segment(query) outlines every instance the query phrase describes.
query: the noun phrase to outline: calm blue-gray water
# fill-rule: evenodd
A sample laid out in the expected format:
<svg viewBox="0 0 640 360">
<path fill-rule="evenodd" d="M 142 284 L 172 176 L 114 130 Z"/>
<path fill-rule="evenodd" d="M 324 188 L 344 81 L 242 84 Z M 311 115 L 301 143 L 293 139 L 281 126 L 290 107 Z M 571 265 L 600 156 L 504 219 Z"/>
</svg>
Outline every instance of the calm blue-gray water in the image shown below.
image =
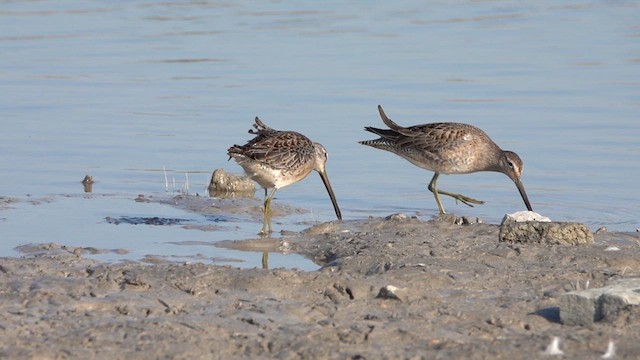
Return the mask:
<svg viewBox="0 0 640 360">
<path fill-rule="evenodd" d="M 356 144 L 358 140 L 373 138 L 362 127 L 382 125 L 375 106 L 381 103 L 390 117 L 403 126 L 440 121 L 468 122 L 483 129 L 503 148 L 517 152 L 525 162 L 523 181 L 535 211 L 558 221 L 581 221 L 594 230 L 604 225 L 610 230 L 633 231 L 640 226 L 640 141 L 640 3 L 633 1 L 400 1 L 298 2 L 280 1 L 83 1 L 0 1 L 0 143 L 1 195 L 20 200 L 0 212 L 0 256 L 19 256 L 14 247 L 28 243 L 57 242 L 65 245 L 128 249 L 127 255 L 103 254 L 95 258 L 118 261 L 154 255 L 169 259 L 212 262 L 247 267 L 260 266 L 260 254 L 223 250 L 210 245 L 218 241 L 255 238 L 261 224 L 241 219 L 222 231 L 206 232 L 173 226 L 115 225 L 104 220 L 107 216 L 177 217 L 205 223 L 207 218 L 166 206 L 131 201 L 139 194 L 167 197 L 182 187 L 188 174 L 190 195 L 203 194 L 212 170 L 221 167 L 240 174 L 242 168 L 227 160 L 226 148 L 252 138 L 247 132 L 257 115 L 275 129 L 298 131 L 323 144 L 329 151 L 328 173 L 346 220 L 403 212 L 427 219 L 437 213 L 436 203 L 426 187 L 432 175 L 394 155 Z M 446 210 L 497 224 L 505 213 L 524 210 L 524 204 L 511 180 L 499 173 L 441 176 L 439 187 L 487 201 L 473 208 L 443 198 Z M 318 175 L 313 174 L 306 180 L 278 192 L 276 201 L 312 210 L 303 216 L 279 219 L 275 229 L 301 230 L 300 218 L 311 222 L 333 220 L 335 215 Z M 298 256 L 271 255 L 271 265 L 314 269 L 314 264 Z M 95 176 L 94 193 L 84 194 L 80 182 L 86 173 Z M 163 167 L 167 169 L 171 189 L 166 193 Z"/>
</svg>

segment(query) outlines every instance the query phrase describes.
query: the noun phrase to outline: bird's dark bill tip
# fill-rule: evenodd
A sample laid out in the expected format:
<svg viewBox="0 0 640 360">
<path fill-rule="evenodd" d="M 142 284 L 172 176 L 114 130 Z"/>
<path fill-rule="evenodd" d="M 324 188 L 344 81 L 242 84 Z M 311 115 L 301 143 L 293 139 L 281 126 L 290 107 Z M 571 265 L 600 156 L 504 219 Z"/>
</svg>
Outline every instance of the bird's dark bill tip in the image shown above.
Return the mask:
<svg viewBox="0 0 640 360">
<path fill-rule="evenodd" d="M 520 180 L 519 179 L 515 181 L 516 186 L 528 210 L 529 211 L 533 211 L 532 207 L 525 190 L 524 186 Z"/>
</svg>

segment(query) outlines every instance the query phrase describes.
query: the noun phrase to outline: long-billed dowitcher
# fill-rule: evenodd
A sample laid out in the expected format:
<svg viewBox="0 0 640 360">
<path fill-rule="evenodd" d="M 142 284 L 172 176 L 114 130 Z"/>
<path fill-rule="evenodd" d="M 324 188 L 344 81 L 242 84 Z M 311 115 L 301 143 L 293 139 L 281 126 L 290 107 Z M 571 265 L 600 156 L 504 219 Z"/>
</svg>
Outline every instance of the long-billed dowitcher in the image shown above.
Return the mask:
<svg viewBox="0 0 640 360">
<path fill-rule="evenodd" d="M 257 116 L 254 125 L 255 130 L 251 129 L 248 133 L 257 135 L 244 145 L 234 145 L 228 149 L 228 155 L 236 161 L 244 170 L 249 177 L 265 189 L 264 216 L 262 234 L 271 233 L 271 202 L 275 193 L 279 189 L 297 182 L 308 176 L 313 169 L 318 172 L 331 199 L 337 218 L 342 220 L 342 216 L 326 172 L 326 164 L 328 156 L 326 149 L 320 144 L 312 141 L 298 132 L 274 130 L 263 123 Z M 267 195 L 267 189 L 273 190 Z"/>
<path fill-rule="evenodd" d="M 494 143 L 484 131 L 471 125 L 459 123 L 434 123 L 404 127 L 398 125 L 386 116 L 380 104 L 378 110 L 383 121 L 390 129 L 379 129 L 370 126 L 364 129 L 381 137 L 374 140 L 360 141 L 361 144 L 392 152 L 419 167 L 435 173 L 428 186 L 429 190 L 434 194 L 440 214 L 446 213 L 438 195 L 450 196 L 469 206 L 473 204 L 481 204 L 485 202 L 459 194 L 451 193 L 437 189 L 437 181 L 440 174 L 463 174 L 484 171 L 492 171 L 504 173 L 514 182 L 520 193 L 528 210 L 533 211 L 520 178 L 523 168 L 523 162 L 516 153 L 502 150 L 499 146 Z"/>
</svg>

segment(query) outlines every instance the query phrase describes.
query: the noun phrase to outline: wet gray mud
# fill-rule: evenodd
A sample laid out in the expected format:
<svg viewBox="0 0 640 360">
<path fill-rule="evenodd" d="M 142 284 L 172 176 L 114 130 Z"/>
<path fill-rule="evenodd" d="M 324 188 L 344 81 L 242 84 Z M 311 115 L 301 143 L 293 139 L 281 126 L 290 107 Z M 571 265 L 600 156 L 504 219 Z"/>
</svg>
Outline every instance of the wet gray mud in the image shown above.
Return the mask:
<svg viewBox="0 0 640 360">
<path fill-rule="evenodd" d="M 162 197 L 155 198 L 139 195 L 136 201 L 145 201 L 156 202 L 173 206 L 185 210 L 198 213 L 210 215 L 232 216 L 242 216 L 256 220 L 262 220 L 263 212 L 263 201 L 255 197 L 242 196 L 236 197 L 231 196 L 222 198 L 182 195 L 175 196 L 170 198 Z M 272 204 L 272 216 L 277 217 L 299 213 L 306 213 L 307 210 L 279 202 Z"/>
<path fill-rule="evenodd" d="M 106 264 L 82 257 L 93 249 L 71 248 L 56 244 L 33 245 L 23 249 L 23 258 L 3 258 L 0 262 L 0 330 L 2 334 L 1 358 L 178 358 L 189 359 L 273 357 L 287 359 L 362 358 L 501 358 L 506 359 L 541 358 L 554 337 L 558 337 L 566 358 L 599 358 L 613 339 L 617 358 L 635 358 L 640 352 L 640 314 L 634 309 L 622 312 L 611 322 L 599 322 L 589 327 L 566 326 L 559 322 L 559 297 L 566 292 L 581 288 L 603 286 L 617 279 L 637 277 L 640 271 L 640 249 L 636 233 L 602 233 L 595 236 L 595 244 L 572 246 L 499 243 L 497 225 L 477 223 L 462 226 L 444 220 L 423 220 L 404 216 L 323 223 L 298 233 L 293 231 L 275 239 L 223 243 L 225 247 L 263 250 L 265 240 L 276 244 L 275 249 L 303 254 L 323 266 L 316 272 L 279 269 L 239 269 L 227 266 L 167 263 L 147 264 L 136 262 Z"/>
</svg>

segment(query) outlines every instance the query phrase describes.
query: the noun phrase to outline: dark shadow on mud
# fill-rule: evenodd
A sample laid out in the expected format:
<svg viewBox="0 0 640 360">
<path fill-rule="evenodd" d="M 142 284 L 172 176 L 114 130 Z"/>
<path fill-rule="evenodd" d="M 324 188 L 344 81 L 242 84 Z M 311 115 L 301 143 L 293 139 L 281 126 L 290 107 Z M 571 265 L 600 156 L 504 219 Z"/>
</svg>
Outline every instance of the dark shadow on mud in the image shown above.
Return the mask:
<svg viewBox="0 0 640 360">
<path fill-rule="evenodd" d="M 531 314 L 533 315 L 537 315 L 553 323 L 556 323 L 561 324 L 560 315 L 560 308 L 558 307 L 551 307 L 547 308 L 543 308 L 536 311 Z"/>
<path fill-rule="evenodd" d="M 121 224 L 140 225 L 178 225 L 193 221 L 188 219 L 172 218 L 148 217 L 137 217 L 123 216 L 115 218 L 107 216 L 105 219 L 108 223 L 117 225 Z"/>
</svg>

